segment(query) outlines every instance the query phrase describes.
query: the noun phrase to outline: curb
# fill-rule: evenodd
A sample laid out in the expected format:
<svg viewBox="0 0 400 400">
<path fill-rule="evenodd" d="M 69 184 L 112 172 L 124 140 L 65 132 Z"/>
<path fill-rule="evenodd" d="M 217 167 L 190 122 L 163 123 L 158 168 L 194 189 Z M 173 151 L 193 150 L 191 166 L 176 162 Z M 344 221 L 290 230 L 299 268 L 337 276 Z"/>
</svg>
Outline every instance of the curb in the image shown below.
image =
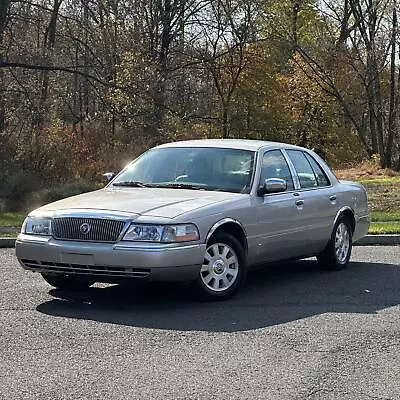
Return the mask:
<svg viewBox="0 0 400 400">
<path fill-rule="evenodd" d="M 366 235 L 366 236 L 357 241 L 354 246 L 378 245 L 387 246 L 400 245 L 400 235 Z M 15 248 L 15 242 L 16 238 L 0 238 L 0 248 Z"/>
<path fill-rule="evenodd" d="M 367 235 L 362 238 L 354 244 L 355 246 L 374 245 L 381 245 L 385 246 L 400 245 L 400 235 L 394 234 L 388 234 L 386 235 Z"/>
<path fill-rule="evenodd" d="M 0 238 L 0 248 L 14 248 L 15 246 L 15 238 Z"/>
</svg>

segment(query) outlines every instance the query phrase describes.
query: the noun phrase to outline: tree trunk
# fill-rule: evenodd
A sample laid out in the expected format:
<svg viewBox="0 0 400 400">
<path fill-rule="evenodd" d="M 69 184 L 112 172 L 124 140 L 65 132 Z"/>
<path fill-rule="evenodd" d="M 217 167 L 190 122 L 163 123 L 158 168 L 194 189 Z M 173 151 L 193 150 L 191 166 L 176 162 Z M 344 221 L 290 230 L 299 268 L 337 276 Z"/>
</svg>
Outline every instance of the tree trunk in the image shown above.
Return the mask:
<svg viewBox="0 0 400 400">
<path fill-rule="evenodd" d="M 184 62 L 185 40 L 185 20 L 184 22 L 185 14 L 185 1 L 182 1 L 180 8 L 178 35 L 178 48 L 179 54 L 177 58 L 177 62 L 181 64 Z M 181 116 L 185 114 L 186 104 L 186 90 L 186 78 L 185 70 L 184 68 L 179 71 L 180 75 L 177 82 L 176 94 L 176 98 L 179 105 L 180 112 Z"/>
<path fill-rule="evenodd" d="M 230 134 L 230 123 L 229 118 L 230 120 L 230 114 L 229 110 L 230 106 L 228 102 L 228 104 L 224 103 L 223 106 L 222 125 L 222 137 L 225 139 L 229 138 Z"/>
<path fill-rule="evenodd" d="M 374 92 L 374 101 L 376 105 L 376 131 L 378 146 L 378 153 L 380 157 L 380 163 L 383 168 L 385 155 L 384 140 L 384 119 L 383 110 L 382 93 L 381 88 L 379 71 L 375 54 L 374 56 L 373 61 L 374 81 L 374 86 L 373 84 Z"/>
<path fill-rule="evenodd" d="M 46 30 L 44 39 L 43 48 L 43 56 L 45 60 L 47 65 L 50 65 L 52 62 L 51 58 L 55 43 L 59 9 L 63 0 L 54 0 L 53 7 L 49 23 Z M 49 77 L 50 71 L 45 69 L 42 73 L 42 78 L 41 93 L 37 116 L 35 122 L 36 127 L 40 127 L 43 123 L 46 105 L 48 96 L 49 82 Z"/>
<path fill-rule="evenodd" d="M 0 69 L 0 134 L 5 131 L 6 112 L 6 108 L 5 89 L 6 89 L 5 78 L 3 69 Z M 0 61 L 2 61 L 3 57 L 2 43 L 2 39 L 0 37 Z"/>
<path fill-rule="evenodd" d="M 392 154 L 394 139 L 397 128 L 397 114 L 399 98 L 398 88 L 396 88 L 396 42 L 397 22 L 396 1 L 393 8 L 392 30 L 391 41 L 391 49 L 390 72 L 390 90 L 389 107 L 388 130 L 388 134 L 384 158 L 383 163 L 385 168 L 390 168 L 392 165 Z"/>
<path fill-rule="evenodd" d="M 165 118 L 166 96 L 166 89 L 168 77 L 168 61 L 169 51 L 172 39 L 171 15 L 172 11 L 172 5 L 170 0 L 166 0 L 161 4 L 159 5 L 160 9 L 161 23 L 162 27 L 161 36 L 160 50 L 158 58 L 158 77 L 154 102 L 154 133 L 162 136 L 162 126 Z"/>
<path fill-rule="evenodd" d="M 375 100 L 374 81 L 376 78 L 373 71 L 372 50 L 371 46 L 368 46 L 367 49 L 366 72 L 366 81 L 365 88 L 368 104 L 369 128 L 371 144 L 373 154 L 379 154 L 378 140 L 377 135 L 376 105 Z"/>
<path fill-rule="evenodd" d="M 2 0 L 0 4 L 0 63 L 5 62 L 5 51 L 3 47 L 3 41 L 4 33 L 6 26 L 9 6 L 10 4 L 10 0 Z M 4 132 L 5 128 L 6 114 L 6 102 L 5 95 L 6 85 L 5 80 L 4 73 L 3 69 L 0 69 L 0 133 Z"/>
<path fill-rule="evenodd" d="M 298 43 L 298 17 L 300 9 L 300 2 L 299 0 L 295 0 L 293 1 L 292 2 L 292 32 L 293 42 L 296 47 Z"/>
<path fill-rule="evenodd" d="M 82 83 L 82 99 L 80 109 L 80 134 L 83 138 L 85 134 L 85 121 L 88 117 L 89 113 L 89 82 L 87 78 L 83 78 Z M 89 11 L 88 2 L 84 0 L 84 24 L 85 28 L 84 39 L 85 45 L 84 49 L 83 62 L 83 72 L 87 75 L 89 72 L 88 63 L 89 65 L 88 42 L 89 16 Z"/>
</svg>

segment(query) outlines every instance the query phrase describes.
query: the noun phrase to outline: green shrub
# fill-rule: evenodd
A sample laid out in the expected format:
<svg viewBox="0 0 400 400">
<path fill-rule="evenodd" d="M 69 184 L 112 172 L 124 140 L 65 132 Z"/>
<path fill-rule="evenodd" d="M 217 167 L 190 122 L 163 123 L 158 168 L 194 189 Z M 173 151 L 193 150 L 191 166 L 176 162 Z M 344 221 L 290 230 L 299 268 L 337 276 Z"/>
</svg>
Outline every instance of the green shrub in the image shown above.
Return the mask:
<svg viewBox="0 0 400 400">
<path fill-rule="evenodd" d="M 32 173 L 20 170 L 1 177 L 0 178 L 4 184 L 0 185 L 0 212 L 13 211 L 30 211 L 42 205 L 64 198 L 101 188 L 103 184 L 96 182 L 89 182 L 81 180 L 54 186 L 45 183 L 38 177 Z"/>
<path fill-rule="evenodd" d="M 58 186 L 53 188 L 47 189 L 43 197 L 44 203 L 47 203 L 59 200 L 68 197 L 95 190 L 101 188 L 99 187 L 103 186 L 93 182 L 77 181 L 79 182 L 74 182 Z"/>
<path fill-rule="evenodd" d="M 26 198 L 34 191 L 41 187 L 42 183 L 41 179 L 31 172 L 22 170 L 8 172 L 4 171 L 0 176 L 0 180 L 4 183 L 0 186 L 0 203 L 2 203 L 5 210 L 13 211 L 17 211 L 22 209 Z"/>
</svg>

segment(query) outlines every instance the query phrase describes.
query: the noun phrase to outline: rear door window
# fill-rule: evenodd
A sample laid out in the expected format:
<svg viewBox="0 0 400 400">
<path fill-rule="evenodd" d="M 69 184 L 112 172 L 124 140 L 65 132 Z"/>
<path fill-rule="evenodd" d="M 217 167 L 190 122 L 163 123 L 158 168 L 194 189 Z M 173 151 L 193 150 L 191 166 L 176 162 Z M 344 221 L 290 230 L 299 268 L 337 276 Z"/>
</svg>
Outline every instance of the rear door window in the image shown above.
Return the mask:
<svg viewBox="0 0 400 400">
<path fill-rule="evenodd" d="M 301 188 L 314 188 L 318 186 L 317 178 L 311 165 L 305 155 L 302 151 L 294 150 L 286 150 L 286 151 L 296 170 Z"/>
<path fill-rule="evenodd" d="M 316 177 L 318 186 L 329 186 L 330 182 L 328 178 L 323 170 L 320 166 L 314 159 L 314 158 L 307 153 L 304 154 L 311 165 Z"/>
</svg>

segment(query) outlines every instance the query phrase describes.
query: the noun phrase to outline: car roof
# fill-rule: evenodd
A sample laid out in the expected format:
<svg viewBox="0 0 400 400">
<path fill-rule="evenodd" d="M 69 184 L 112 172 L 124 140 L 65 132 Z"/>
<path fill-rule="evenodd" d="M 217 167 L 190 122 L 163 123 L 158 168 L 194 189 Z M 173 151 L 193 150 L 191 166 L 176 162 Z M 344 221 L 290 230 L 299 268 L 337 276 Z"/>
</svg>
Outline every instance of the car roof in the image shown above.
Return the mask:
<svg viewBox="0 0 400 400">
<path fill-rule="evenodd" d="M 299 149 L 303 149 L 303 148 L 296 146 L 284 143 L 257 140 L 243 139 L 199 139 L 197 140 L 192 140 L 172 142 L 164 144 L 157 146 L 157 148 L 168 148 L 172 147 L 176 148 L 189 147 L 204 147 L 238 149 L 253 151 L 257 151 L 263 148 L 269 147 L 282 148 L 280 147 Z"/>
</svg>

